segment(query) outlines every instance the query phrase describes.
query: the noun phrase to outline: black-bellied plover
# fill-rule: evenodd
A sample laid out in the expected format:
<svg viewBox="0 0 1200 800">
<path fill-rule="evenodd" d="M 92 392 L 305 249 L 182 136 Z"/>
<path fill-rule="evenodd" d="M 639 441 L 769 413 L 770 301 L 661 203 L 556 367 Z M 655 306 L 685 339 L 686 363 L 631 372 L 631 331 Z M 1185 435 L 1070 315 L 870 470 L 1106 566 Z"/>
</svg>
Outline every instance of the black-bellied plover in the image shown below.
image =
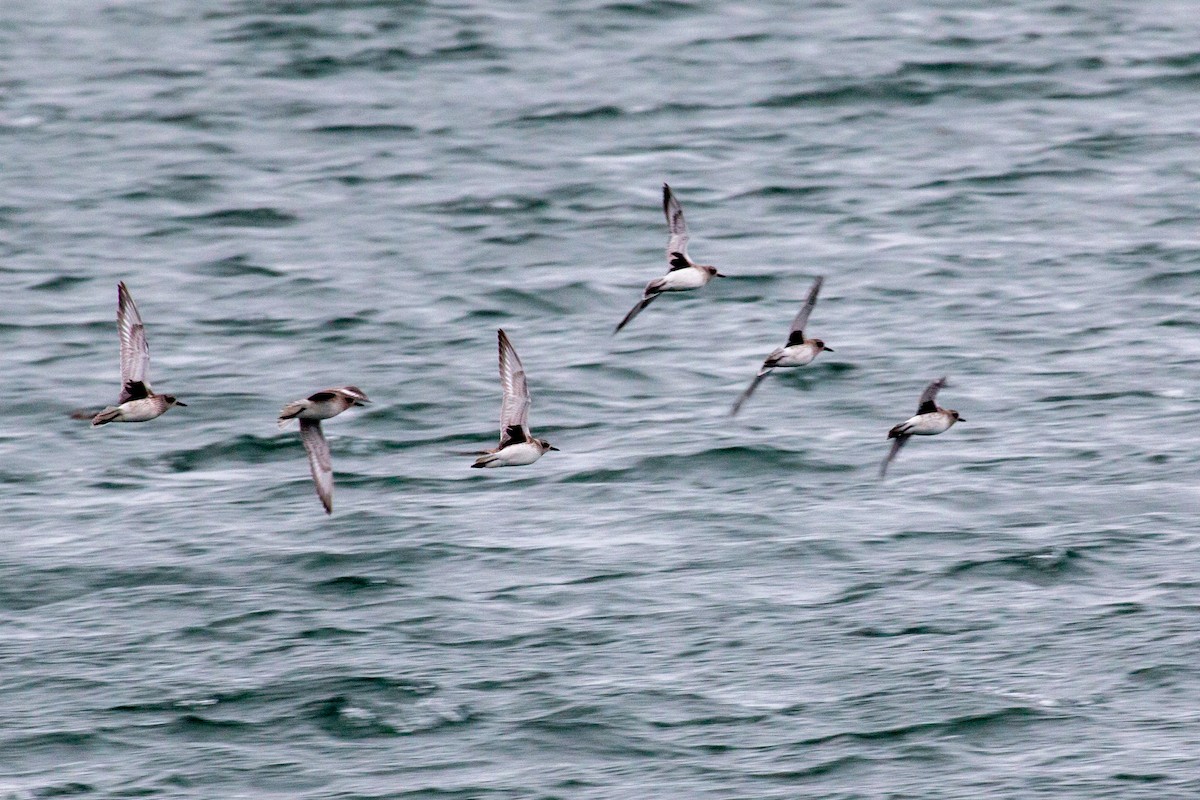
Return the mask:
<svg viewBox="0 0 1200 800">
<path fill-rule="evenodd" d="M 880 478 L 884 477 L 890 463 L 912 435 L 935 435 L 945 432 L 958 421 L 965 421 L 956 410 L 944 409 L 936 405 L 935 399 L 940 389 L 946 386 L 947 378 L 943 376 L 929 384 L 922 393 L 916 415 L 890 429 L 888 438 L 894 440 L 890 450 L 880 469 Z"/>
<path fill-rule="evenodd" d="M 663 183 L 663 206 L 669 229 L 669 239 L 667 247 L 667 257 L 669 272 L 663 277 L 652 280 L 645 288 L 643 297 L 616 327 L 613 334 L 618 332 L 630 322 L 645 308 L 662 293 L 692 290 L 705 286 L 713 277 L 726 277 L 713 266 L 696 264 L 687 254 L 689 236 L 681 207 L 668 185 Z"/>
<path fill-rule="evenodd" d="M 316 392 L 304 399 L 291 402 L 284 406 L 279 415 L 280 428 L 293 419 L 299 420 L 301 438 L 306 450 L 316 491 L 327 513 L 331 515 L 334 483 L 330 449 L 322 431 L 320 421 L 331 418 L 354 406 L 362 406 L 371 402 L 361 390 L 353 386 L 326 389 Z"/>
<path fill-rule="evenodd" d="M 763 363 L 752 382 L 737 400 L 730 411 L 731 415 L 736 415 L 743 404 L 752 394 L 762 380 L 776 367 L 800 367 L 808 365 L 824 350 L 834 352 L 821 339 L 805 338 L 803 330 L 814 307 L 823 282 L 823 277 L 817 277 L 812 284 L 807 299 L 792 322 L 787 343 L 773 351 Z"/>
<path fill-rule="evenodd" d="M 92 418 L 92 426 L 98 426 L 113 422 L 143 422 L 159 417 L 174 405 L 186 407 L 186 403 L 181 402 L 171 395 L 153 393 L 148 379 L 149 367 L 149 352 L 144 325 L 136 306 L 124 282 L 119 282 L 118 287 L 118 311 L 117 316 L 120 344 L 120 363 L 122 388 L 116 405 L 104 408 Z"/>
<path fill-rule="evenodd" d="M 489 468 L 526 465 L 536 462 L 545 452 L 558 449 L 545 440 L 534 438 L 529 430 L 528 415 L 531 400 L 523 367 L 517 354 L 503 329 L 498 331 L 499 369 L 503 396 L 500 418 L 500 440 L 497 448 L 483 452 L 471 466 L 475 468 Z"/>
</svg>

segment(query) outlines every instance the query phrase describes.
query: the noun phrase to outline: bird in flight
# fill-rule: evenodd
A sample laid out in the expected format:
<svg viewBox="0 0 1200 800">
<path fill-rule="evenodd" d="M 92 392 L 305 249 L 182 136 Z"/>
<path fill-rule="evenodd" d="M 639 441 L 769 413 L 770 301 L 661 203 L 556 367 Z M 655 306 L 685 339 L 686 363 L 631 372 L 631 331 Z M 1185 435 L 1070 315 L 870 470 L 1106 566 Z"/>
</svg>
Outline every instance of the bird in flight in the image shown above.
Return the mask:
<svg viewBox="0 0 1200 800">
<path fill-rule="evenodd" d="M 500 419 L 500 440 L 497 448 L 482 452 L 471 466 L 475 468 L 490 468 L 534 464 L 546 451 L 559 450 L 547 441 L 533 437 L 528 426 L 528 414 L 531 401 L 524 370 L 517 353 L 503 329 L 498 329 L 499 371 L 503 395 Z"/>
<path fill-rule="evenodd" d="M 939 391 L 947 385 L 947 378 L 943 376 L 929 384 L 922 393 L 916 415 L 890 429 L 887 437 L 893 441 L 891 448 L 880 469 L 880 478 L 885 477 L 888 466 L 911 436 L 918 435 L 935 435 L 945 432 L 957 422 L 966 420 L 955 410 L 941 408 L 935 404 L 935 399 Z"/>
<path fill-rule="evenodd" d="M 171 395 L 153 393 L 149 381 L 149 350 L 143 322 L 131 295 L 123 281 L 118 286 L 118 308 L 117 317 L 120 345 L 120 365 L 122 385 L 117 404 L 103 409 L 92 417 L 91 425 L 98 426 L 113 422 L 144 422 L 160 416 L 173 406 L 178 405 L 183 407 L 187 405 Z"/>
<path fill-rule="evenodd" d="M 823 340 L 812 338 L 805 338 L 804 331 L 823 283 L 823 277 L 816 277 L 810 289 L 807 299 L 792 322 L 787 343 L 782 347 L 776 349 L 766 358 L 752 382 L 737 400 L 730 411 L 731 415 L 736 415 L 742 406 L 749 398 L 763 379 L 776 367 L 800 367 L 808 365 L 823 351 L 833 352 L 833 349 L 826 346 Z"/>
<path fill-rule="evenodd" d="M 291 402 L 284 406 L 279 415 L 280 428 L 293 419 L 299 420 L 301 438 L 307 454 L 316 491 L 327 513 L 331 515 L 334 483 L 330 449 L 321 427 L 321 420 L 331 418 L 354 406 L 362 406 L 371 402 L 361 390 L 354 386 L 345 386 L 318 391 L 303 399 Z"/>
<path fill-rule="evenodd" d="M 713 266 L 696 264 L 687 254 L 689 235 L 681 207 L 668 185 L 663 183 L 663 206 L 669 229 L 669 238 L 667 248 L 668 274 L 650 281 L 645 288 L 642 298 L 616 327 L 613 333 L 619 332 L 656 298 L 662 293 L 693 290 L 705 286 L 713 277 L 726 277 Z"/>
</svg>

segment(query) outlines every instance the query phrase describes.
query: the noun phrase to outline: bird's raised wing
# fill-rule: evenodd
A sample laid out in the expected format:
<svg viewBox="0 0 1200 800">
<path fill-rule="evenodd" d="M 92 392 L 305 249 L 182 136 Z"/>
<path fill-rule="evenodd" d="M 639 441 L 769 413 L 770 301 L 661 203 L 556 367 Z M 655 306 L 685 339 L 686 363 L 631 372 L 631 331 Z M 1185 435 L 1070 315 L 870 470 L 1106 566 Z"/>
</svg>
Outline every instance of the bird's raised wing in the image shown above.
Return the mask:
<svg viewBox="0 0 1200 800">
<path fill-rule="evenodd" d="M 823 277 L 819 276 L 814 281 L 804 304 L 799 311 L 793 321 L 789 331 L 788 346 L 803 343 L 804 339 L 803 333 L 818 296 L 823 283 Z"/>
<path fill-rule="evenodd" d="M 666 183 L 663 183 L 663 204 L 664 212 L 668 224 L 669 236 L 667 247 L 667 258 L 671 271 L 691 266 L 693 263 L 687 253 L 687 247 L 689 236 L 681 206 Z"/>
<path fill-rule="evenodd" d="M 300 419 L 300 433 L 308 458 L 311 472 L 317 494 L 325 508 L 327 514 L 332 514 L 333 488 L 334 484 L 330 450 L 322 431 L 319 420 Z"/>
<path fill-rule="evenodd" d="M 149 351 L 143 323 L 132 297 L 124 282 L 118 284 L 118 312 L 117 316 L 120 344 L 120 356 L 122 387 L 119 404 L 131 399 L 137 399 L 147 396 L 150 390 L 148 378 L 149 364 Z"/>
<path fill-rule="evenodd" d="M 528 426 L 528 413 L 531 402 L 523 366 L 514 348 L 503 330 L 498 329 L 499 371 L 503 394 L 500 422 L 501 432 L 500 447 L 511 444 L 518 430 L 522 435 L 522 440 L 527 441 L 531 438 Z"/>
<path fill-rule="evenodd" d="M 917 412 L 918 415 L 937 411 L 935 400 L 938 393 L 946 384 L 947 378 L 944 376 L 928 384 L 921 396 Z"/>
</svg>

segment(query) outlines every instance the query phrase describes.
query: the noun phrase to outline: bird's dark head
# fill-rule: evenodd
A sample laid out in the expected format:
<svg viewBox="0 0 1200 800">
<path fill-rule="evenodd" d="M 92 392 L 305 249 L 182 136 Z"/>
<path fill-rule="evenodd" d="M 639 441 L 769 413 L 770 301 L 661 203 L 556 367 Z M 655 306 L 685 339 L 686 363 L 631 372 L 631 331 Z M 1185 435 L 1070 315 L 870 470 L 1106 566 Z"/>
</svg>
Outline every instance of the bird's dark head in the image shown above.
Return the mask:
<svg viewBox="0 0 1200 800">
<path fill-rule="evenodd" d="M 705 266 L 704 269 L 709 273 L 711 277 L 728 277 L 724 274 L 719 272 L 716 267 L 712 266 Z"/>
<path fill-rule="evenodd" d="M 961 421 L 967 421 L 961 417 L 958 411 L 954 410 L 947 410 L 947 412 L 956 422 Z"/>
<path fill-rule="evenodd" d="M 813 343 L 817 346 L 818 349 L 823 351 L 834 352 L 833 348 L 827 346 L 823 340 L 817 339 L 812 339 Z"/>
<path fill-rule="evenodd" d="M 543 451 L 559 451 L 559 448 L 552 446 L 548 441 L 541 439 L 538 440 L 539 445 Z"/>
<path fill-rule="evenodd" d="M 341 390 L 344 396 L 351 401 L 352 406 L 363 406 L 371 402 L 362 390 L 355 386 L 346 386 Z"/>
<path fill-rule="evenodd" d="M 171 395 L 164 395 L 164 400 L 167 402 L 168 406 L 174 406 L 187 407 L 187 404 L 179 400 L 175 397 Z"/>
</svg>

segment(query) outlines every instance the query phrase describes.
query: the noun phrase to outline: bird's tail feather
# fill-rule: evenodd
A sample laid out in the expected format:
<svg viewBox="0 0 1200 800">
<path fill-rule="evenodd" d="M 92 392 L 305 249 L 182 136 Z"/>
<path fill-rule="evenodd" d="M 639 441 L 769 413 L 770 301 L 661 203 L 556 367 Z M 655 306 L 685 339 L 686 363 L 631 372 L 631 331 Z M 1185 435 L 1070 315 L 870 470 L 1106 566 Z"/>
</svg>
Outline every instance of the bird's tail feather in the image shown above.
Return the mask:
<svg viewBox="0 0 1200 800">
<path fill-rule="evenodd" d="M 92 419 L 91 426 L 98 426 L 106 424 L 115 420 L 120 416 L 120 409 L 117 407 L 107 407 L 95 415 Z"/>
</svg>

